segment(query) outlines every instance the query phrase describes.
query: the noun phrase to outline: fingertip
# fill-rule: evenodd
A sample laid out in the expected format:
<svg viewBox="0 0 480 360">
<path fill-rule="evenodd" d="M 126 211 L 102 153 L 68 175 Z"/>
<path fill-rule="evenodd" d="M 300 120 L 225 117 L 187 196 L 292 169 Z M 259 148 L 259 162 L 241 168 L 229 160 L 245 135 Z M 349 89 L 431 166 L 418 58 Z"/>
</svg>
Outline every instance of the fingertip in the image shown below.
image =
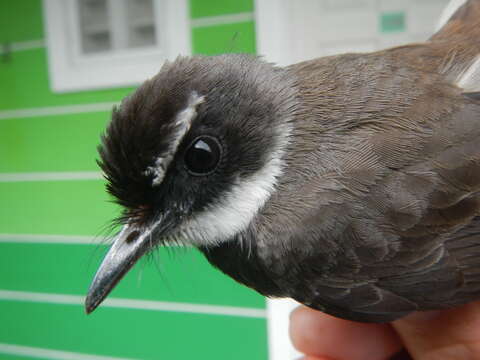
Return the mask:
<svg viewBox="0 0 480 360">
<path fill-rule="evenodd" d="M 370 324 L 354 322 L 337 318 L 303 306 L 294 310 L 291 314 L 290 333 L 293 345 L 302 353 L 319 358 L 359 360 L 383 360 L 391 356 L 400 350 L 401 346 L 398 338 L 390 326 L 385 324 Z"/>
<path fill-rule="evenodd" d="M 336 324 L 337 320 L 339 322 L 345 321 L 304 306 L 299 306 L 290 313 L 290 335 L 292 342 L 296 349 L 307 354 L 318 354 L 317 350 L 321 350 L 322 344 L 328 335 L 330 323 Z M 336 328 L 339 326 L 333 326 Z"/>
<path fill-rule="evenodd" d="M 311 348 L 311 342 L 316 340 L 310 338 L 311 331 L 310 331 L 313 326 L 312 322 L 323 321 L 324 314 L 321 313 L 308 308 L 304 306 L 299 306 L 293 310 L 290 314 L 290 326 L 289 330 L 291 339 L 293 344 L 298 351 L 307 350 Z"/>
<path fill-rule="evenodd" d="M 455 308 L 438 311 L 417 312 L 396 321 L 392 324 L 402 338 L 406 346 L 414 357 L 436 356 L 438 358 L 447 358 L 452 357 L 466 359 L 480 359 L 480 339 L 478 335 L 480 332 L 480 302 L 474 302 Z"/>
</svg>

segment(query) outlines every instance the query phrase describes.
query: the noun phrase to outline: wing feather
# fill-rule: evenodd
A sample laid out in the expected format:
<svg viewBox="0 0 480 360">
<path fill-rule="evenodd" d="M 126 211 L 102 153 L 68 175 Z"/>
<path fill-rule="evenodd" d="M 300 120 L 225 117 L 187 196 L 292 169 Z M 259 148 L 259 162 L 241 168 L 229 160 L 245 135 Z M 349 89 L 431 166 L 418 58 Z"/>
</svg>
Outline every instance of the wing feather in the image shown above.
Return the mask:
<svg viewBox="0 0 480 360">
<path fill-rule="evenodd" d="M 480 105 L 467 103 L 446 122 L 431 131 L 430 136 L 409 150 L 410 155 L 401 161 L 395 153 L 399 150 L 378 140 L 373 150 L 383 154 L 374 167 L 383 168 L 382 174 L 363 196 L 358 204 L 354 202 L 343 207 L 344 214 L 337 215 L 350 219 L 341 236 L 344 255 L 331 270 L 328 279 L 320 279 L 316 285 L 318 294 L 311 306 L 321 305 L 328 313 L 362 321 L 389 321 L 417 309 L 427 309 L 451 306 L 467 302 L 480 297 L 480 145 Z M 362 183 L 361 179 L 347 182 L 349 187 L 356 182 Z M 349 172 L 357 177 L 361 173 Z M 436 136 L 445 137 L 440 142 Z M 422 153 L 429 148 L 431 153 Z M 389 141 L 388 135 L 383 141 Z"/>
</svg>

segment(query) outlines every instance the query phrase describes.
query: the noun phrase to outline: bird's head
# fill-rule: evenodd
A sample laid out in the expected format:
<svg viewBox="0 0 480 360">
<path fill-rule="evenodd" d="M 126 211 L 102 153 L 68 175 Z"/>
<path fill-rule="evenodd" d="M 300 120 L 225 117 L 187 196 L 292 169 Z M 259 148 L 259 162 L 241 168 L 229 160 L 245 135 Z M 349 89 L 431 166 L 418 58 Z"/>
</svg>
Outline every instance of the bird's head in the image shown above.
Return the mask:
<svg viewBox="0 0 480 360">
<path fill-rule="evenodd" d="M 226 241 L 235 241 L 236 236 L 246 229 L 273 192 L 283 166 L 283 155 L 288 142 L 296 100 L 294 81 L 286 71 L 247 55 L 224 55 L 213 57 L 180 58 L 164 65 L 159 73 L 126 98 L 114 112 L 99 149 L 101 159 L 99 163 L 108 181 L 107 190 L 124 209 L 122 220 L 123 226 L 92 282 L 86 301 L 86 312 L 92 312 L 140 257 L 157 246 L 176 242 L 201 247 L 213 246 Z"/>
</svg>

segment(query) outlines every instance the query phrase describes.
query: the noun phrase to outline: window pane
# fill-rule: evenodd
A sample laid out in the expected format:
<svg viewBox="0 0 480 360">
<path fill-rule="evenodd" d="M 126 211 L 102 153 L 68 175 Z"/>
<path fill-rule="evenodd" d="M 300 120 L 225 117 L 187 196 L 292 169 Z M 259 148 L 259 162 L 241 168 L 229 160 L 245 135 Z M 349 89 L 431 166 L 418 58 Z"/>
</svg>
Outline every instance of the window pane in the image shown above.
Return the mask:
<svg viewBox="0 0 480 360">
<path fill-rule="evenodd" d="M 94 53 L 106 51 L 111 49 L 111 38 L 109 22 L 109 15 L 107 9 L 107 0 L 79 0 L 79 17 L 82 51 L 84 53 Z"/>
<path fill-rule="evenodd" d="M 128 25 L 128 38 L 127 47 L 131 48 L 136 47 L 152 46 L 156 44 L 154 11 L 153 6 L 153 0 L 126 0 L 127 8 L 126 12 L 128 19 L 127 21 Z"/>
</svg>

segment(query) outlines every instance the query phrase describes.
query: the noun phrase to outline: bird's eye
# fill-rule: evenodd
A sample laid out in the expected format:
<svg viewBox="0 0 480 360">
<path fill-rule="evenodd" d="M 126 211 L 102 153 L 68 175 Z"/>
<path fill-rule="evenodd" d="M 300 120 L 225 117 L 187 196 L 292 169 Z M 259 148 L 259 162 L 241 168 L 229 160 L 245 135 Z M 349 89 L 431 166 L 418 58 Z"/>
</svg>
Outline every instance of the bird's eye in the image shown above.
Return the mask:
<svg viewBox="0 0 480 360">
<path fill-rule="evenodd" d="M 210 136 L 202 136 L 195 139 L 189 146 L 186 151 L 184 161 L 187 170 L 194 175 L 207 175 L 215 170 L 221 158 L 222 150 L 218 140 Z"/>
</svg>

